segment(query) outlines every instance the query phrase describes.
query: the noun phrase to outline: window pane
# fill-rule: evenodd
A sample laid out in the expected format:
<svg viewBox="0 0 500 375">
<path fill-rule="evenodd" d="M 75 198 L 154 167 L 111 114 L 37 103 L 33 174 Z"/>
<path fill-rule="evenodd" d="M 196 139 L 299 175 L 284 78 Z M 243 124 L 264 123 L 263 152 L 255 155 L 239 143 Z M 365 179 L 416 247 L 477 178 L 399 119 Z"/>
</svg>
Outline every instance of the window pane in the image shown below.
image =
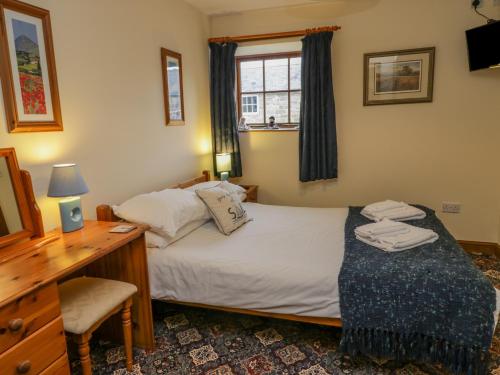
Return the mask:
<svg viewBox="0 0 500 375">
<path fill-rule="evenodd" d="M 290 95 L 290 111 L 291 123 L 299 123 L 300 119 L 300 110 L 301 92 L 291 92 Z"/>
<path fill-rule="evenodd" d="M 269 121 L 269 117 L 274 116 L 276 124 L 283 123 L 288 123 L 288 92 L 284 93 L 266 93 L 266 123 L 270 122 Z"/>
<path fill-rule="evenodd" d="M 288 90 L 288 59 L 286 58 L 284 59 L 274 59 L 265 61 L 265 75 L 266 91 Z"/>
<path fill-rule="evenodd" d="M 244 92 L 250 92 L 263 91 L 263 63 L 262 59 L 257 61 L 249 61 L 241 62 L 240 67 L 241 91 Z"/>
<path fill-rule="evenodd" d="M 241 99 L 242 100 L 241 109 L 242 113 L 241 116 L 245 118 L 247 124 L 263 124 L 264 122 L 263 98 L 263 94 L 254 94 L 248 95 L 242 94 Z"/>
<path fill-rule="evenodd" d="M 291 58 L 290 61 L 290 89 L 292 90 L 301 89 L 301 57 L 297 57 L 299 58 Z"/>
</svg>

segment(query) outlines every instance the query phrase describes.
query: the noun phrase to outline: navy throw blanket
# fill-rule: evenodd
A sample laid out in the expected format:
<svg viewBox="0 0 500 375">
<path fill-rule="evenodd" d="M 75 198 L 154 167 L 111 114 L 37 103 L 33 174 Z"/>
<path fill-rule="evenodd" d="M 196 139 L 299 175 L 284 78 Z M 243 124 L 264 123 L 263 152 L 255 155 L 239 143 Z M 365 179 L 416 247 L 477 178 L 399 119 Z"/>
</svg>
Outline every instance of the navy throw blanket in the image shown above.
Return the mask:
<svg viewBox="0 0 500 375">
<path fill-rule="evenodd" d="M 404 361 L 440 362 L 454 373 L 486 374 L 488 351 L 492 341 L 496 298 L 495 289 L 487 278 L 479 271 L 431 209 L 417 206 L 428 214 L 425 219 L 409 221 L 411 225 L 434 230 L 441 237 L 436 242 L 400 252 L 385 252 L 355 239 L 354 228 L 372 222 L 360 214 L 361 207 L 350 207 L 345 227 L 345 251 L 343 263 L 339 276 L 340 304 L 343 327 L 341 349 L 352 356 L 360 353 Z"/>
</svg>

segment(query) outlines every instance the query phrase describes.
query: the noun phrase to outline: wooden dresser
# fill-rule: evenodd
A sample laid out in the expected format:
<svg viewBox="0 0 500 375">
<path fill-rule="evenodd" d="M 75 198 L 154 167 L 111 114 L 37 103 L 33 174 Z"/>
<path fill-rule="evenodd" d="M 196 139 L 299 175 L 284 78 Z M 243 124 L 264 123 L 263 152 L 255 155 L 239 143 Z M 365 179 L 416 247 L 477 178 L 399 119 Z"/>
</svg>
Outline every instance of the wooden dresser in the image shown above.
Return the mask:
<svg viewBox="0 0 500 375">
<path fill-rule="evenodd" d="M 69 366 L 66 351 L 66 343 L 60 310 L 58 290 L 56 282 L 52 282 L 31 292 L 21 296 L 10 302 L 0 307 L 0 373 L 5 374 L 69 374 Z"/>
<path fill-rule="evenodd" d="M 0 202 L 9 210 L 2 210 L 0 228 L 0 375 L 34 374 L 53 375 L 70 374 L 57 282 L 78 276 L 93 276 L 129 282 L 137 286 L 138 292 L 134 295 L 132 311 L 134 345 L 146 349 L 154 349 L 154 338 L 146 250 L 144 234 L 148 227 L 140 225 L 127 234 L 108 233 L 117 223 L 93 221 L 86 221 L 83 229 L 69 233 L 62 233 L 58 230 L 45 235 L 41 213 L 36 203 L 29 172 L 20 170 L 14 148 L 0 149 L 0 187 L 3 191 Z M 103 338 L 121 341 L 121 322 L 109 318 L 100 333 Z"/>
<path fill-rule="evenodd" d="M 144 236 L 147 226 L 139 226 L 131 232 L 124 234 L 108 233 L 117 223 L 86 221 L 84 228 L 78 231 L 64 234 L 57 231 L 52 232 L 42 239 L 34 240 L 4 249 L 0 257 L 0 375 L 33 374 L 69 374 L 69 366 L 66 351 L 66 343 L 61 315 L 57 282 L 78 275 L 85 275 L 108 278 L 130 282 L 138 286 L 138 292 L 134 298 L 133 311 L 134 333 L 134 345 L 149 349 L 154 349 L 154 343 L 146 250 Z M 107 331 L 112 333 L 106 337 L 121 340 L 121 336 L 112 334 L 121 331 L 112 329 L 115 322 L 110 320 Z"/>
</svg>

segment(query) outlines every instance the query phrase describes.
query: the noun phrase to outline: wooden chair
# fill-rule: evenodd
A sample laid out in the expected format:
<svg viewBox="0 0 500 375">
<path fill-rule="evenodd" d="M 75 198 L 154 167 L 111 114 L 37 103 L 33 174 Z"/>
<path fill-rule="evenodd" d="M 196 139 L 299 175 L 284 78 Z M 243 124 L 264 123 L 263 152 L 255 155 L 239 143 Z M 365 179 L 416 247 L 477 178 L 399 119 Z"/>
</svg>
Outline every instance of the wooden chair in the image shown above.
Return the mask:
<svg viewBox="0 0 500 375">
<path fill-rule="evenodd" d="M 92 375 L 89 342 L 93 332 L 106 320 L 111 316 L 121 311 L 121 315 L 124 339 L 124 345 L 126 357 L 126 365 L 128 372 L 132 371 L 133 362 L 132 347 L 132 329 L 131 316 L 132 296 L 138 291 L 135 285 L 119 281 L 98 278 L 82 277 L 69 280 L 59 286 L 62 314 L 65 331 L 73 335 L 78 347 L 83 375 Z"/>
</svg>

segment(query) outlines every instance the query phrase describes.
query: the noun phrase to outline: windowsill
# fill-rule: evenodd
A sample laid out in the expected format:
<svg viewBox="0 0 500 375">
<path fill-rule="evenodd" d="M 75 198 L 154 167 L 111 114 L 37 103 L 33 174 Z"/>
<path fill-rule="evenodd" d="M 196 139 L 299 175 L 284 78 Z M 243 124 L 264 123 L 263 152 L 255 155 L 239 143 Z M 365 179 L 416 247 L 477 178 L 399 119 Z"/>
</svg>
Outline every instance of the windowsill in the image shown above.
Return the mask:
<svg viewBox="0 0 500 375">
<path fill-rule="evenodd" d="M 295 132 L 299 131 L 299 128 L 257 128 L 255 129 L 239 130 L 239 133 L 243 133 L 262 132 Z"/>
</svg>

